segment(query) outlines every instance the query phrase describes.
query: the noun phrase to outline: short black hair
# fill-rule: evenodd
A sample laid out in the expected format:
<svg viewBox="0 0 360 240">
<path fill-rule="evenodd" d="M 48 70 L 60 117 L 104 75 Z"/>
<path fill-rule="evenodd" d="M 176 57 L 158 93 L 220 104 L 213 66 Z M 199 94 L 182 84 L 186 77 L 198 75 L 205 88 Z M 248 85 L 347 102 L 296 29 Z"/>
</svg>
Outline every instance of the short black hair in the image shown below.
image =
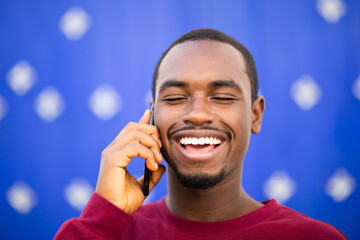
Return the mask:
<svg viewBox="0 0 360 240">
<path fill-rule="evenodd" d="M 218 30 L 207 28 L 203 28 L 190 31 L 186 33 L 181 36 L 168 47 L 163 53 L 157 64 L 153 75 L 152 90 L 153 97 L 155 98 L 156 89 L 156 85 L 157 79 L 159 75 L 159 69 L 162 62 L 165 57 L 172 48 L 176 45 L 187 41 L 208 40 L 212 40 L 221 42 L 229 44 L 240 52 L 244 58 L 246 63 L 246 72 L 250 80 L 251 88 L 251 95 L 252 103 L 254 102 L 257 96 L 258 90 L 258 84 L 257 73 L 254 59 L 248 49 L 242 44 L 238 41 L 232 37 Z"/>
</svg>

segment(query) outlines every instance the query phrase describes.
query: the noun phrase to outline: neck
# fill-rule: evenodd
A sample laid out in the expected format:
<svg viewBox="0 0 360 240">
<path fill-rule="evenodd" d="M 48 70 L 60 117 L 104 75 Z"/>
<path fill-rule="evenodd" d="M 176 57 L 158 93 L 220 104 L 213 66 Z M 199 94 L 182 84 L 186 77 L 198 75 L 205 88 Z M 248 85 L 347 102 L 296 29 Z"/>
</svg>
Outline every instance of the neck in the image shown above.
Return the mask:
<svg viewBox="0 0 360 240">
<path fill-rule="evenodd" d="M 232 178 L 228 176 L 225 177 L 222 182 L 211 188 L 203 190 L 184 188 L 178 180 L 175 173 L 172 168 L 168 165 L 168 196 L 166 199 L 166 205 L 170 212 L 179 217 L 191 220 L 205 222 L 211 222 L 224 221 L 245 215 L 259 208 L 263 205 L 253 199 L 243 190 L 241 182 L 241 173 L 236 172 L 235 175 L 240 177 Z"/>
</svg>

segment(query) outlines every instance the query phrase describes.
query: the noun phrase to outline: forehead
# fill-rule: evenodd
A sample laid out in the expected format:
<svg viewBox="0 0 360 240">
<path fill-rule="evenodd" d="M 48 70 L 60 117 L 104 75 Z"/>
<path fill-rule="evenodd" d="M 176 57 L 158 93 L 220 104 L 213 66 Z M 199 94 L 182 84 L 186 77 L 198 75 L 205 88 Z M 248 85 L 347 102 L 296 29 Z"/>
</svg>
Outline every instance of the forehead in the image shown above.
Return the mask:
<svg viewBox="0 0 360 240">
<path fill-rule="evenodd" d="M 189 83 L 189 84 L 207 81 L 220 80 L 232 80 L 236 83 L 245 88 L 250 88 L 250 83 L 246 71 L 246 65 L 243 57 L 239 51 L 230 45 L 228 44 L 212 40 L 198 40 L 196 41 L 187 41 L 173 47 L 164 58 L 159 69 L 159 73 L 157 81 L 156 93 L 158 93 L 159 88 L 165 81 L 174 80 L 185 81 Z"/>
</svg>

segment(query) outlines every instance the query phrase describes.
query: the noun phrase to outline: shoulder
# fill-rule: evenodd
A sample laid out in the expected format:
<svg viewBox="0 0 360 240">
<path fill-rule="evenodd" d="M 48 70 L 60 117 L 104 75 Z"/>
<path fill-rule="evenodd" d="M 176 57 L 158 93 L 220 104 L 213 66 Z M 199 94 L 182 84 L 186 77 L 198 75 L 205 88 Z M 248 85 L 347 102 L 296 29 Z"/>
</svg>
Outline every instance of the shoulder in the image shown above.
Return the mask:
<svg viewBox="0 0 360 240">
<path fill-rule="evenodd" d="M 159 229 L 164 229 L 164 221 L 162 221 L 159 210 L 159 205 L 163 203 L 160 199 L 160 201 L 148 203 L 141 206 L 133 215 L 133 220 L 129 228 L 125 234 L 129 239 L 146 239 L 150 236 L 153 236 L 154 240 L 160 233 Z"/>
<path fill-rule="evenodd" d="M 158 215 L 159 207 L 160 206 L 163 204 L 163 200 L 158 200 L 160 201 L 156 201 L 149 203 L 144 204 L 133 214 L 134 218 L 141 216 L 142 218 L 147 217 L 153 218 Z"/>
<path fill-rule="evenodd" d="M 268 217 L 271 222 L 279 222 L 279 228 L 285 231 L 290 231 L 298 236 L 300 235 L 305 239 L 347 239 L 345 235 L 339 230 L 333 226 L 329 224 L 309 217 L 294 210 L 280 204 L 275 200 L 271 200 L 271 202 L 274 201 L 272 204 L 275 211 Z"/>
</svg>

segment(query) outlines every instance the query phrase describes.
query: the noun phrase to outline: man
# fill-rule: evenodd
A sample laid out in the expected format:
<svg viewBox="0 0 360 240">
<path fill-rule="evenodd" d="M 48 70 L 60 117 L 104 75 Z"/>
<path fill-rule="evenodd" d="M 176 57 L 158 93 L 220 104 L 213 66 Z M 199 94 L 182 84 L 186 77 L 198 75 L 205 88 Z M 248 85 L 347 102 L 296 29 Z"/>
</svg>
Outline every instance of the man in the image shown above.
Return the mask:
<svg viewBox="0 0 360 240">
<path fill-rule="evenodd" d="M 173 43 L 164 53 L 156 67 L 153 80 L 154 114 L 155 126 L 149 125 L 150 111 L 145 112 L 139 123 L 129 123 L 103 152 L 96 191 L 78 219 L 73 219 L 64 223 L 56 235 L 55 239 L 328 239 L 347 239 L 340 231 L 325 223 L 314 220 L 277 203 L 275 199 L 263 202 L 258 202 L 250 197 L 242 188 L 242 172 L 243 162 L 249 145 L 251 133 L 259 133 L 265 106 L 264 98 L 257 95 L 258 84 L 255 64 L 249 51 L 236 40 L 219 31 L 210 29 L 198 29 L 185 34 Z M 126 169 L 132 158 L 138 156 L 142 157 L 151 171 L 150 191 L 154 188 L 165 171 L 165 166 L 159 165 L 164 157 L 167 163 L 168 185 L 168 196 L 158 202 L 141 206 L 145 198 L 142 192 L 143 179 L 135 180 Z"/>
</svg>

